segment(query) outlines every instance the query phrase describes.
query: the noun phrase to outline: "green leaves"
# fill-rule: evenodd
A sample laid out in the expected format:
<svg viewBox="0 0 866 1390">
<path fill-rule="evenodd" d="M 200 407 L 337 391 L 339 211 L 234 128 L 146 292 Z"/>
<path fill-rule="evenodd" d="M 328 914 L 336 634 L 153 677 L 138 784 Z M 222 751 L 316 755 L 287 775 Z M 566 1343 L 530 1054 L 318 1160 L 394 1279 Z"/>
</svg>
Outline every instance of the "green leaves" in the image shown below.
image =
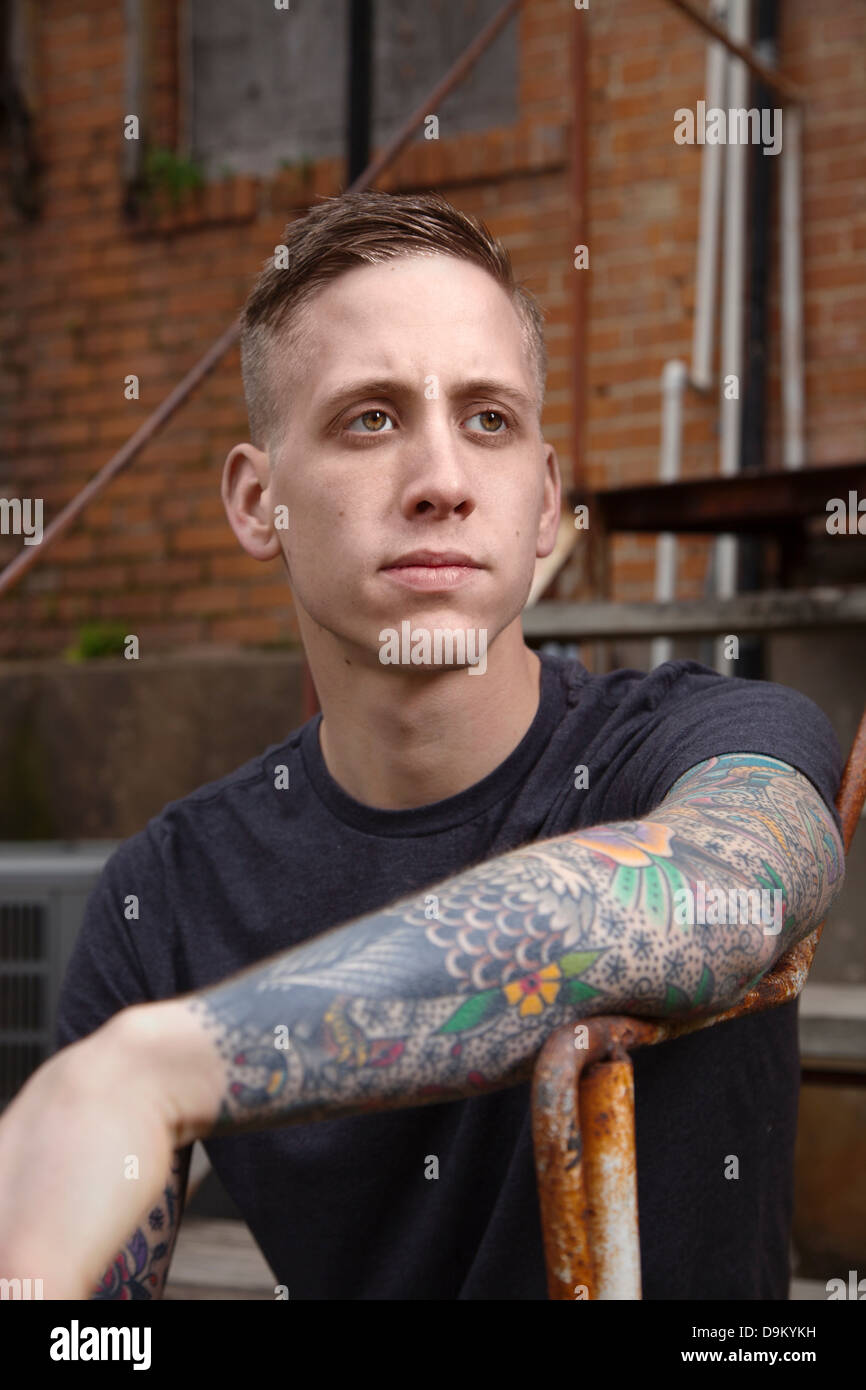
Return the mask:
<svg viewBox="0 0 866 1390">
<path fill-rule="evenodd" d="M 506 1002 L 502 989 L 494 988 L 472 996 L 462 1003 L 455 1012 L 437 1031 L 441 1033 L 461 1032 L 478 1026 L 504 1010 Z"/>
<path fill-rule="evenodd" d="M 668 901 L 665 889 L 665 880 L 657 865 L 656 861 L 643 871 L 643 895 L 645 911 L 649 922 L 655 927 L 660 927 L 667 921 L 667 913 Z"/>
<path fill-rule="evenodd" d="M 556 963 L 564 977 L 570 978 L 581 974 L 590 967 L 602 952 L 598 950 L 589 950 L 578 952 L 569 952 L 560 957 Z"/>
<path fill-rule="evenodd" d="M 663 1009 L 665 1014 L 669 1014 L 675 1011 L 683 1012 L 688 1010 L 690 1006 L 689 996 L 683 989 L 678 986 L 668 983 L 666 987 Z"/>
<path fill-rule="evenodd" d="M 568 1004 L 578 1004 L 586 1002 L 598 995 L 600 991 L 582 981 L 576 979 L 572 979 L 567 981 L 563 987 L 562 996 Z"/>
<path fill-rule="evenodd" d="M 570 1004 L 583 1003 L 597 996 L 601 992 L 578 978 L 595 962 L 602 953 L 600 949 L 567 952 L 542 970 L 550 969 L 554 966 L 558 969 L 560 978 L 547 979 L 546 984 L 554 984 L 559 992 L 559 999 Z M 504 1011 L 508 1003 L 504 988 L 492 988 L 473 995 L 462 1003 L 444 1024 L 436 1030 L 440 1033 L 459 1033 L 480 1027 Z M 536 972 L 528 972 L 528 979 Z"/>
<path fill-rule="evenodd" d="M 675 893 L 679 890 L 688 888 L 687 880 L 677 867 L 665 858 L 652 856 L 652 863 L 645 867 L 619 866 L 611 882 L 611 891 L 618 902 L 629 911 L 642 906 L 650 925 L 659 928 L 665 926 L 670 916 Z"/>
<path fill-rule="evenodd" d="M 712 1002 L 715 985 L 713 973 L 705 964 L 692 998 L 678 985 L 667 983 L 663 1005 L 663 1014 L 681 1013 L 686 1014 L 698 1008 L 702 1008 Z"/>
<path fill-rule="evenodd" d="M 710 1002 L 712 996 L 714 985 L 714 979 L 712 971 L 705 964 L 693 999 L 693 1005 L 696 1006 Z"/>
<path fill-rule="evenodd" d="M 640 875 L 638 870 L 629 866 L 619 866 L 612 880 L 611 889 L 614 895 L 623 906 L 629 908 L 633 907 L 636 903 L 640 887 Z"/>
</svg>

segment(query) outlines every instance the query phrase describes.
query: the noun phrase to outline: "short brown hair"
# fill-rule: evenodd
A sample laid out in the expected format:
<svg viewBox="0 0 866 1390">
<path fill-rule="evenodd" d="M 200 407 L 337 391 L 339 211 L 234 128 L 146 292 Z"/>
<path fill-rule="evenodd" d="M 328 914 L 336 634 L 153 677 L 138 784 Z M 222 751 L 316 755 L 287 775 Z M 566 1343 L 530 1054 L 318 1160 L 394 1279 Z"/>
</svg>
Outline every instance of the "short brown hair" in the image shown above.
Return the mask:
<svg viewBox="0 0 866 1390">
<path fill-rule="evenodd" d="M 288 267 L 278 267 L 270 256 L 250 293 L 241 315 L 241 364 L 252 442 L 268 450 L 281 422 L 270 380 L 269 357 L 278 335 L 283 336 L 281 345 L 296 353 L 302 350 L 303 332 L 292 316 L 325 284 L 353 268 L 410 255 L 443 253 L 474 263 L 489 272 L 511 298 L 522 324 L 525 349 L 535 366 L 539 416 L 543 402 L 547 370 L 542 311 L 533 295 L 515 280 L 508 251 L 480 220 L 460 211 L 437 193 L 401 195 L 373 190 L 327 198 L 285 228 Z"/>
</svg>

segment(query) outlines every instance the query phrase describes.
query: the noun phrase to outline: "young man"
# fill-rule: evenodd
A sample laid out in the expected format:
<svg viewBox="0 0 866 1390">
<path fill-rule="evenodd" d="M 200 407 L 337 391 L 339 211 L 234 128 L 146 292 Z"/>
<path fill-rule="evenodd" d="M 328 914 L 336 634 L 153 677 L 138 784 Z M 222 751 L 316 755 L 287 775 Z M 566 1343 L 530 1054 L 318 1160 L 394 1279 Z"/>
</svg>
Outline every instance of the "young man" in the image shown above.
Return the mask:
<svg viewBox="0 0 866 1390">
<path fill-rule="evenodd" d="M 96 1297 L 160 1297 L 181 1212 L 191 1140 L 198 1137 L 291 1299 L 545 1299 L 546 1287 L 530 1128 L 529 1079 L 537 1052 L 554 1027 L 598 1012 L 684 1017 L 732 1006 L 781 954 L 822 920 L 841 886 L 845 862 L 834 803 L 843 761 L 829 721 L 811 701 L 782 685 L 726 678 L 691 660 L 593 676 L 579 663 L 529 651 L 519 623 L 537 557 L 551 552 L 561 507 L 557 459 L 539 430 L 546 370 L 540 314 L 489 232 L 436 197 L 365 193 L 326 201 L 286 229 L 286 251 L 265 268 L 245 307 L 241 347 L 252 439 L 227 457 L 222 491 L 230 522 L 248 554 L 284 562 L 323 713 L 232 774 L 171 804 L 113 855 L 92 895 L 63 987 L 55 1057 L 24 1087 L 0 1125 L 0 1274 L 43 1269 L 47 1296 L 87 1295 L 122 1237 Z M 635 1053 L 638 1182 L 644 1298 L 786 1298 L 799 1069 L 795 1004 Z"/>
</svg>

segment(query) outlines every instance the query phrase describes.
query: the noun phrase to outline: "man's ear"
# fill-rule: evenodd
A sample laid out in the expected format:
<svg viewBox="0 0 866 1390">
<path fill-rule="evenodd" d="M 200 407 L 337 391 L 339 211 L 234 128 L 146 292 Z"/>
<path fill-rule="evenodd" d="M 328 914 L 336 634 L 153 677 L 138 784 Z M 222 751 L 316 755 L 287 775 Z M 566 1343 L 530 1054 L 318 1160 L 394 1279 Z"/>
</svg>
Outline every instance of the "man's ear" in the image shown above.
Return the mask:
<svg viewBox="0 0 866 1390">
<path fill-rule="evenodd" d="M 560 524 L 561 498 L 561 478 L 557 455 L 552 445 L 545 443 L 545 470 L 543 508 L 539 522 L 536 554 L 537 558 L 547 557 L 553 551 Z"/>
<path fill-rule="evenodd" d="M 241 545 L 253 558 L 264 561 L 272 559 L 282 552 L 275 530 L 273 508 L 270 496 L 270 466 L 267 453 L 246 442 L 235 446 L 227 456 L 222 475 L 221 494 L 230 524 Z"/>
</svg>

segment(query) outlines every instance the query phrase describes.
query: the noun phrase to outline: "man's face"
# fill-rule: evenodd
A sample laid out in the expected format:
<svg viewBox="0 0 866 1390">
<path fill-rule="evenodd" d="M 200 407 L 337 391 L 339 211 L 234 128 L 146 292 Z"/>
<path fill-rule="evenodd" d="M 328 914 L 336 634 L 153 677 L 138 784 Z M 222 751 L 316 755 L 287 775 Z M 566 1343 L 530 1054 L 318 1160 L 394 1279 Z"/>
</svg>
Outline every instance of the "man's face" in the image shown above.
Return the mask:
<svg viewBox="0 0 866 1390">
<path fill-rule="evenodd" d="M 289 507 L 289 529 L 278 531 L 305 640 L 305 615 L 338 640 L 349 658 L 379 662 L 382 629 L 397 629 L 408 618 L 413 628 L 486 629 L 488 647 L 524 606 L 537 557 L 551 551 L 559 519 L 559 485 L 555 454 L 539 435 L 534 368 L 524 351 L 520 320 L 507 295 L 481 267 L 440 255 L 404 258 L 350 271 L 324 287 L 305 308 L 311 343 L 302 363 L 272 362 L 272 382 L 285 431 L 269 457 L 268 509 Z M 436 565 L 435 559 L 464 556 L 467 563 Z M 287 393 L 287 409 L 280 408 L 280 389 Z"/>
</svg>

